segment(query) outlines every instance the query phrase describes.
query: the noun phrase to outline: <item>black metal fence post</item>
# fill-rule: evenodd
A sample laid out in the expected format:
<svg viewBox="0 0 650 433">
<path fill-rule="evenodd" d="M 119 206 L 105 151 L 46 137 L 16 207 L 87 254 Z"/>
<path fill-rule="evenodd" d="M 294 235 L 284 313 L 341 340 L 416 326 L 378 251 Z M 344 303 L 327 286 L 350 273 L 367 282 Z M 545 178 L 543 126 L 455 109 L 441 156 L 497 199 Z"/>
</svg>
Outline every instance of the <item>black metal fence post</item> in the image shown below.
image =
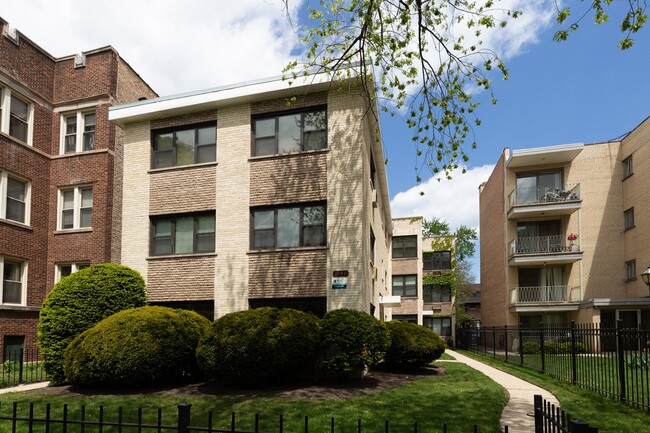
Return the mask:
<svg viewBox="0 0 650 433">
<path fill-rule="evenodd" d="M 183 404 L 178 404 L 178 433 L 188 433 L 190 432 L 189 428 L 190 424 L 191 413 L 190 412 L 191 408 L 191 404 Z"/>
<path fill-rule="evenodd" d="M 619 382 L 619 397 L 621 402 L 626 402 L 626 386 L 625 363 L 625 359 L 623 335 L 623 320 L 620 319 L 616 321 L 616 344 L 618 364 Z"/>
<path fill-rule="evenodd" d="M 505 357 L 505 361 L 508 362 L 508 326 L 506 325 L 504 325 L 504 341 Z"/>
<path fill-rule="evenodd" d="M 575 333 L 576 327 L 575 321 L 571 321 L 570 334 L 571 347 L 572 365 L 572 383 L 575 385 L 577 382 L 577 354 L 576 341 L 576 337 Z"/>
<path fill-rule="evenodd" d="M 523 350 L 524 344 L 522 327 L 522 323 L 520 321 L 519 326 L 518 334 L 519 336 L 519 347 L 520 361 L 520 365 L 524 366 L 524 354 Z"/>
<path fill-rule="evenodd" d="M 545 374 L 545 358 L 544 337 L 544 325 L 541 321 L 540 324 L 540 342 L 541 372 Z"/>
<path fill-rule="evenodd" d="M 19 363 L 19 383 L 23 384 L 23 368 L 24 352 L 24 348 L 21 348 L 20 351 L 20 357 L 18 361 Z"/>
<path fill-rule="evenodd" d="M 543 433 L 543 419 L 542 408 L 543 404 L 541 395 L 534 395 L 534 416 L 535 428 L 534 433 Z"/>
<path fill-rule="evenodd" d="M 493 326 L 492 333 L 492 338 L 493 354 L 493 358 L 496 358 L 496 326 Z"/>
</svg>

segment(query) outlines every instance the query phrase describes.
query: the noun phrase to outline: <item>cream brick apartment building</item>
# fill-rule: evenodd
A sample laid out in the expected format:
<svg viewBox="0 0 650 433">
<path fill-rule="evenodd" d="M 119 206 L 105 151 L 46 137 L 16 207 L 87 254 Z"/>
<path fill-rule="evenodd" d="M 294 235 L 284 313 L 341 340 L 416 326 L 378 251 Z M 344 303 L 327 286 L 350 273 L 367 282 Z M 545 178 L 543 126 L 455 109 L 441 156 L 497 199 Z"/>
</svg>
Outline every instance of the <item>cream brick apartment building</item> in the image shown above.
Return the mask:
<svg viewBox="0 0 650 433">
<path fill-rule="evenodd" d="M 423 238 L 423 218 L 419 217 L 393 218 L 393 231 L 391 255 L 392 261 L 392 306 L 390 319 L 415 323 L 430 328 L 452 345 L 455 337 L 454 293 L 449 279 L 453 278 L 454 258 L 454 237 L 445 237 Z M 436 281 L 439 276 L 446 281 Z"/>
<path fill-rule="evenodd" d="M 111 107 L 109 118 L 125 129 L 123 226 L 121 242 L 121 263 L 141 271 L 147 282 L 149 303 L 194 308 L 215 319 L 233 311 L 263 306 L 293 307 L 320 313 L 344 307 L 365 311 L 384 320 L 391 314 L 381 301 L 390 294 L 390 239 L 392 230 L 384 158 L 375 107 L 370 107 L 353 82 L 335 83 L 323 74 L 289 85 L 281 79 L 270 79 Z"/>
<path fill-rule="evenodd" d="M 620 141 L 585 145 L 575 144 L 516 150 L 505 149 L 487 182 L 480 186 L 482 324 L 487 325 L 511 325 L 538 326 L 540 322 L 550 324 L 567 323 L 573 319 L 578 323 L 597 323 L 612 325 L 620 318 L 627 328 L 640 326 L 650 330 L 650 292 L 639 276 L 650 263 L 650 117 Z"/>
</svg>

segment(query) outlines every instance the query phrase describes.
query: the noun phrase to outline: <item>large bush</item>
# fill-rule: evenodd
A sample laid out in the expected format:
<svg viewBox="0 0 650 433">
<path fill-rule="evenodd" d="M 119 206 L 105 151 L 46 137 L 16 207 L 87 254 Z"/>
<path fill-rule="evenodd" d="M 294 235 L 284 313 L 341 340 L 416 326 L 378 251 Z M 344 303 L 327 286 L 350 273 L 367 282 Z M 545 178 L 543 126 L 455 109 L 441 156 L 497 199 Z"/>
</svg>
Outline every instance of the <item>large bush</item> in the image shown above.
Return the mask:
<svg viewBox="0 0 650 433">
<path fill-rule="evenodd" d="M 331 311 L 325 315 L 321 321 L 322 342 L 326 349 L 326 357 L 321 363 L 322 369 L 336 374 L 339 378 L 348 376 L 352 372 L 364 370 L 375 365 L 382 360 L 390 342 L 390 338 L 386 325 L 368 314 L 360 311 L 348 309 L 340 309 Z"/>
<path fill-rule="evenodd" d="M 65 379 L 62 362 L 64 350 L 74 338 L 103 319 L 119 311 L 144 305 L 146 299 L 144 278 L 136 271 L 124 266 L 113 264 L 99 264 L 80 270 L 62 279 L 57 283 L 44 301 L 39 320 L 38 342 L 46 373 L 52 382 L 56 384 L 64 383 Z"/>
<path fill-rule="evenodd" d="M 156 306 L 146 306 L 119 312 L 103 320 L 77 337 L 69 344 L 64 353 L 64 370 L 66 378 L 72 384 L 88 386 L 127 387 L 173 382 L 179 379 L 197 377 L 198 371 L 195 354 L 200 339 L 210 326 L 208 319 L 192 311 L 180 310 Z"/>
<path fill-rule="evenodd" d="M 215 321 L 199 345 L 197 356 L 200 367 L 207 377 L 222 383 L 251 385 L 275 382 L 290 378 L 314 366 L 319 340 L 319 320 L 312 314 L 290 309 L 281 309 L 265 307 L 228 314 Z"/>
<path fill-rule="evenodd" d="M 430 329 L 416 324 L 397 321 L 392 321 L 387 324 L 391 342 L 384 359 L 385 364 L 390 368 L 399 369 L 406 369 L 419 368 L 427 365 L 439 358 L 444 353 L 446 346 L 445 342 L 434 332 Z"/>
</svg>

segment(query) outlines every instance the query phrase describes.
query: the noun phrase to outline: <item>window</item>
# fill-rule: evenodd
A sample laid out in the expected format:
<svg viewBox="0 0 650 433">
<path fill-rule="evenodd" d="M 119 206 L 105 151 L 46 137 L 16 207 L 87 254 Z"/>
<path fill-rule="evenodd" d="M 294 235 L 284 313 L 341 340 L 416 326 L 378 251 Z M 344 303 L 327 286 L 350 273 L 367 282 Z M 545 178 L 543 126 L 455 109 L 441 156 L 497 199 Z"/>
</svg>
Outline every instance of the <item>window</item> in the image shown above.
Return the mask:
<svg viewBox="0 0 650 433">
<path fill-rule="evenodd" d="M 268 249 L 298 247 L 321 246 L 326 246 L 326 208 L 324 204 L 308 205 L 289 207 L 252 209 L 252 249 Z"/>
<path fill-rule="evenodd" d="M 32 111 L 32 104 L 28 101 L 17 95 L 8 88 L 0 89 L 0 130 L 5 133 L 25 143 L 30 143 Z"/>
<path fill-rule="evenodd" d="M 400 321 L 401 322 L 412 323 L 417 324 L 417 315 L 399 315 L 395 314 L 393 315 L 392 316 L 392 320 Z"/>
<path fill-rule="evenodd" d="M 634 216 L 634 209 L 633 207 L 624 211 L 624 229 L 627 230 L 632 228 L 635 227 Z"/>
<path fill-rule="evenodd" d="M 87 228 L 92 227 L 93 203 L 93 192 L 92 187 L 75 187 L 73 188 L 60 190 L 59 205 L 59 222 L 58 226 L 60 230 Z"/>
<path fill-rule="evenodd" d="M 625 179 L 633 174 L 633 162 L 632 155 L 629 156 L 622 161 L 623 173 L 623 179 Z"/>
<path fill-rule="evenodd" d="M 393 238 L 392 258 L 417 258 L 417 236 L 399 236 Z"/>
<path fill-rule="evenodd" d="M 425 317 L 423 321 L 425 326 L 431 329 L 437 334 L 442 337 L 452 337 L 451 326 L 451 317 Z"/>
<path fill-rule="evenodd" d="M 516 204 L 538 203 L 542 201 L 548 191 L 554 191 L 562 189 L 562 179 L 563 175 L 562 171 L 551 171 L 547 172 L 517 174 L 516 185 Z"/>
<path fill-rule="evenodd" d="M 158 131 L 153 133 L 153 140 L 152 169 L 161 168 L 190 165 L 194 164 L 212 162 L 216 161 L 216 125 L 204 125 L 191 127 L 187 126 L 170 130 Z"/>
<path fill-rule="evenodd" d="M 64 277 L 68 276 L 73 273 L 90 266 L 90 262 L 80 262 L 78 263 L 74 263 L 60 264 L 56 266 L 55 283 L 59 281 Z"/>
<path fill-rule="evenodd" d="M 16 260 L 0 257 L 0 269 L 2 276 L 2 280 L 0 290 L 0 305 L 5 304 L 24 305 L 24 297 L 26 266 L 24 262 Z"/>
<path fill-rule="evenodd" d="M 448 285 L 423 285 L 423 298 L 424 302 L 428 303 L 439 302 L 451 302 L 451 287 Z"/>
<path fill-rule="evenodd" d="M 185 254 L 198 253 L 210 253 L 215 251 L 215 216 L 214 212 L 188 215 L 157 217 L 151 217 L 152 228 L 151 255 L 157 255 Z"/>
<path fill-rule="evenodd" d="M 371 227 L 370 232 L 370 261 L 373 265 L 375 262 L 375 249 L 376 239 L 373 231 Z"/>
<path fill-rule="evenodd" d="M 253 123 L 253 156 L 262 156 L 323 149 L 327 147 L 327 125 L 325 108 L 301 112 L 254 118 Z"/>
<path fill-rule="evenodd" d="M 451 251 L 436 251 L 434 252 L 425 252 L 423 255 L 423 270 L 446 270 L 451 269 Z"/>
<path fill-rule="evenodd" d="M 24 351 L 24 336 L 4 336 L 4 348 L 3 361 L 22 362 L 22 358 L 21 355 Z"/>
<path fill-rule="evenodd" d="M 85 113 L 79 112 L 73 114 L 67 115 L 63 117 L 62 135 L 62 147 L 61 152 L 65 154 L 89 151 L 95 149 L 95 137 L 96 117 L 95 113 Z"/>
<path fill-rule="evenodd" d="M 392 296 L 413 297 L 417 297 L 417 275 L 403 275 L 401 276 L 393 276 L 392 281 Z"/>
<path fill-rule="evenodd" d="M 30 182 L 14 177 L 6 172 L 0 171 L 0 218 L 29 225 L 29 206 Z"/>
<path fill-rule="evenodd" d="M 637 277 L 636 272 L 636 260 L 632 260 L 625 262 L 626 281 L 631 281 L 636 280 Z"/>
</svg>

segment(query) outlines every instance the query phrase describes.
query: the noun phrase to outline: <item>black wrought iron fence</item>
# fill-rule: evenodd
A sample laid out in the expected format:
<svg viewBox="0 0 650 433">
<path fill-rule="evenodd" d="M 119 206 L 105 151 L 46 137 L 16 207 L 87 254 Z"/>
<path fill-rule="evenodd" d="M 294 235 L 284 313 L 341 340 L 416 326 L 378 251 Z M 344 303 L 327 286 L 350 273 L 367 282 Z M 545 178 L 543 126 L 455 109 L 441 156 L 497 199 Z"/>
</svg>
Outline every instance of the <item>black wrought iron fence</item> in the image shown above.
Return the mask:
<svg viewBox="0 0 650 433">
<path fill-rule="evenodd" d="M 598 433 L 598 428 L 590 425 L 578 419 L 574 418 L 569 414 L 543 399 L 541 395 L 534 395 L 534 402 L 535 433 Z"/>
<path fill-rule="evenodd" d="M 0 365 L 0 388 L 15 386 L 21 384 L 39 382 L 47 380 L 39 354 L 37 350 L 22 350 L 10 351 L 6 351 L 3 362 Z"/>
<path fill-rule="evenodd" d="M 624 329 L 622 321 L 618 321 L 616 328 L 602 327 L 592 324 L 576 325 L 574 321 L 568 326 L 549 326 L 541 325 L 537 328 L 511 327 L 507 326 L 460 330 L 457 334 L 458 347 L 486 354 L 506 362 L 515 363 L 572 383 L 621 401 L 639 409 L 650 412 L 650 331 L 637 329 Z"/>
</svg>

